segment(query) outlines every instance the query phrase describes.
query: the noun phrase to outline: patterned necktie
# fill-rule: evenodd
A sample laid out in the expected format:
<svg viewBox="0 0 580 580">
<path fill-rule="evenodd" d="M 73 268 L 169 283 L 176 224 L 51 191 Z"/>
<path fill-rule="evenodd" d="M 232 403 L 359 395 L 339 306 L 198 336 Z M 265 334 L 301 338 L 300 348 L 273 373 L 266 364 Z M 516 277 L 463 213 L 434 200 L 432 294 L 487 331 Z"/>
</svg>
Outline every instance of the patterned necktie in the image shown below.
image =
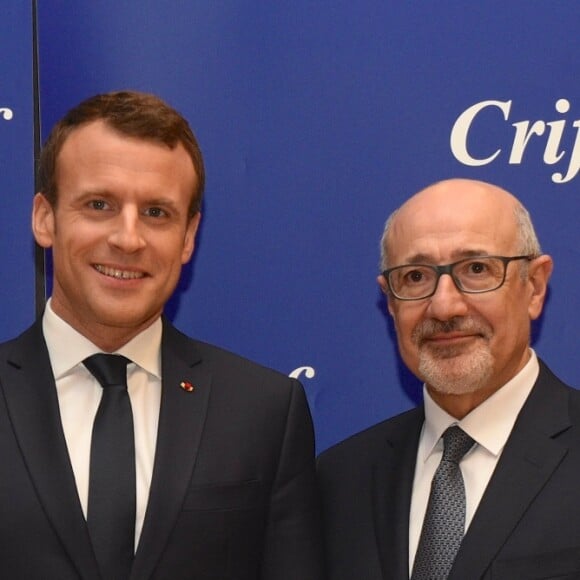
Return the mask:
<svg viewBox="0 0 580 580">
<path fill-rule="evenodd" d="M 97 354 L 85 359 L 84 364 L 100 383 L 103 388 L 102 398 L 93 424 L 90 463 L 89 492 L 87 522 L 91 539 L 103 580 L 125 580 L 129 577 L 134 553 L 136 501 L 135 454 L 132 410 L 127 388 L 126 366 L 130 361 L 121 355 Z"/>
<path fill-rule="evenodd" d="M 413 568 L 412 580 L 445 580 L 448 576 L 464 535 L 465 525 L 465 489 L 459 463 L 474 443 L 473 439 L 456 425 L 447 429 L 443 435 L 444 449 L 442 458 L 433 478 L 428 504 Z"/>
</svg>

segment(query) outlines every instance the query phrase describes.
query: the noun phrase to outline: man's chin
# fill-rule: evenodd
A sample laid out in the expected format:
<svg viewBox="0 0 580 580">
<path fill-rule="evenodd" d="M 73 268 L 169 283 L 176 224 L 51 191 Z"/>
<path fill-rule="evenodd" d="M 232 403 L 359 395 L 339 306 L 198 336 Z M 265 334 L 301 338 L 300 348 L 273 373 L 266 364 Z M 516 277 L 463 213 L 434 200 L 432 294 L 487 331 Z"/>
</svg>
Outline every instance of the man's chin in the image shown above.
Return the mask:
<svg viewBox="0 0 580 580">
<path fill-rule="evenodd" d="M 459 395 L 475 392 L 485 387 L 492 373 L 493 368 L 492 359 L 486 351 L 478 351 L 474 353 L 464 353 L 446 357 L 439 356 L 435 359 L 430 357 L 422 357 L 419 364 L 419 372 L 424 382 L 437 392 L 443 394 Z"/>
<path fill-rule="evenodd" d="M 464 395 L 476 392 L 485 386 L 478 381 L 474 383 L 465 377 L 456 377 L 445 383 L 436 383 L 427 379 L 426 383 L 429 389 L 441 395 L 453 395 L 457 396 Z"/>
</svg>

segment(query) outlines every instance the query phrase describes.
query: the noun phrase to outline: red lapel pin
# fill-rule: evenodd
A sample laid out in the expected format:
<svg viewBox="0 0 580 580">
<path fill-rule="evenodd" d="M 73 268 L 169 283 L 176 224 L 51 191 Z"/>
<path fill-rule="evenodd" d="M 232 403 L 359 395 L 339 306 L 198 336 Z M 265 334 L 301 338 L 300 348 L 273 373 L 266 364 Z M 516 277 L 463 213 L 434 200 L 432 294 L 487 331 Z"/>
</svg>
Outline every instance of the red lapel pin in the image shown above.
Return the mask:
<svg viewBox="0 0 580 580">
<path fill-rule="evenodd" d="M 180 381 L 180 386 L 183 390 L 187 392 L 191 392 L 194 391 L 194 387 L 191 382 L 186 381 L 182 381 L 181 383 Z"/>
</svg>

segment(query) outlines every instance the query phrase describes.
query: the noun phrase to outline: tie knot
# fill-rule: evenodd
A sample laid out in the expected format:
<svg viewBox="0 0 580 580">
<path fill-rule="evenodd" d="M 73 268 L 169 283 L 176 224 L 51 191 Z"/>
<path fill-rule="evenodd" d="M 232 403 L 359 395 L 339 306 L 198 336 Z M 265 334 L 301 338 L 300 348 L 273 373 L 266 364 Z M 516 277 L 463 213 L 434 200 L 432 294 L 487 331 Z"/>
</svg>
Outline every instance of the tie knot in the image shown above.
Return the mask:
<svg viewBox="0 0 580 580">
<path fill-rule="evenodd" d="M 126 368 L 130 360 L 123 356 L 111 354 L 99 353 L 86 358 L 83 363 L 103 387 L 116 386 L 127 386 Z"/>
<path fill-rule="evenodd" d="M 443 460 L 458 463 L 474 444 L 474 440 L 458 426 L 456 425 L 448 428 L 443 435 L 444 447 Z"/>
</svg>

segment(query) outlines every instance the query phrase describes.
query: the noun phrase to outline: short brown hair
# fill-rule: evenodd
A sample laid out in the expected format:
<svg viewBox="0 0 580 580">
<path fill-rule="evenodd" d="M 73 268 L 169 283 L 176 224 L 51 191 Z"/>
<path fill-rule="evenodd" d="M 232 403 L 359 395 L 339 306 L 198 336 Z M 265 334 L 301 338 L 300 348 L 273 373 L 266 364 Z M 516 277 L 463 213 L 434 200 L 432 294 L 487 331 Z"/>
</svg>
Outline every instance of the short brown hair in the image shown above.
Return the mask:
<svg viewBox="0 0 580 580">
<path fill-rule="evenodd" d="M 123 135 L 165 144 L 172 149 L 180 143 L 184 146 L 193 163 L 197 178 L 192 195 L 189 210 L 190 217 L 194 215 L 200 210 L 205 182 L 205 172 L 202 154 L 197 141 L 186 119 L 179 113 L 155 95 L 133 91 L 117 91 L 88 98 L 72 109 L 54 126 L 40 154 L 38 170 L 39 189 L 53 206 L 57 205 L 58 195 L 56 177 L 57 158 L 67 138 L 74 130 L 82 125 L 99 120 L 105 121 L 108 126 Z"/>
</svg>

